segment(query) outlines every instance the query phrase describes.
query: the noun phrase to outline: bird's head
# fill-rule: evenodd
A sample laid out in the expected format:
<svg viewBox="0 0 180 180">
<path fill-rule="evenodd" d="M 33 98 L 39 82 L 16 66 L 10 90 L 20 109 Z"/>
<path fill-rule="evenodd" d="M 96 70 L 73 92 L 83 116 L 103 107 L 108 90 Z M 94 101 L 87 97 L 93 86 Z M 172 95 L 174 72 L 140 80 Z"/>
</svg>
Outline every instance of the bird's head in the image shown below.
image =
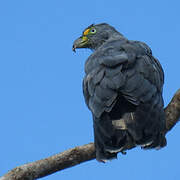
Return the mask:
<svg viewBox="0 0 180 180">
<path fill-rule="evenodd" d="M 95 25 L 93 24 L 89 26 L 85 29 L 80 37 L 74 41 L 73 46 L 73 51 L 75 51 L 77 47 L 78 48 L 87 48 L 94 49 L 94 50 L 101 46 L 104 42 L 106 42 L 109 38 L 115 34 L 117 34 L 121 35 L 120 33 L 116 31 L 113 27 L 105 23 Z"/>
</svg>

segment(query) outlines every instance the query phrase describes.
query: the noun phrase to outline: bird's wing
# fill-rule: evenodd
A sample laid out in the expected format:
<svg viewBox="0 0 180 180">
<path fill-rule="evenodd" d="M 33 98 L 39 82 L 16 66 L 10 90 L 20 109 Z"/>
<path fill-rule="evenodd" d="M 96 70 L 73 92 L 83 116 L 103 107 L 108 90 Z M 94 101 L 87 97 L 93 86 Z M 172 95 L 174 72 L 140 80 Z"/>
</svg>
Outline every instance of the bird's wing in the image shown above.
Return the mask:
<svg viewBox="0 0 180 180">
<path fill-rule="evenodd" d="M 85 66 L 86 75 L 83 82 L 83 90 L 86 102 L 86 103 L 90 109 L 96 117 L 100 117 L 103 112 L 110 112 L 114 106 L 120 95 L 124 96 L 126 100 L 135 105 L 139 105 L 140 102 L 146 102 L 150 100 L 157 92 L 157 91 L 161 93 L 164 78 L 163 73 L 161 66 L 157 60 L 152 57 L 151 51 L 148 46 L 143 43 L 135 41 L 125 41 L 120 43 L 116 40 L 104 45 L 103 47 L 95 51 L 88 59 Z"/>
</svg>

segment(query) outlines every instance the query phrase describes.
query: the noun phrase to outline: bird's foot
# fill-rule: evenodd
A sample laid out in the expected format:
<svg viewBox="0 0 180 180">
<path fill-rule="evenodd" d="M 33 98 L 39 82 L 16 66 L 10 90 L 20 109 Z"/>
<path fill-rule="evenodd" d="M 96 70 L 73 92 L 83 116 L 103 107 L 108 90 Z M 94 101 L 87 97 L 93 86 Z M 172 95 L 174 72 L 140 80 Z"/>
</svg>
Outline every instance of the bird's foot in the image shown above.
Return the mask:
<svg viewBox="0 0 180 180">
<path fill-rule="evenodd" d="M 125 154 L 126 156 L 127 152 L 123 150 L 121 152 L 124 156 Z"/>
</svg>

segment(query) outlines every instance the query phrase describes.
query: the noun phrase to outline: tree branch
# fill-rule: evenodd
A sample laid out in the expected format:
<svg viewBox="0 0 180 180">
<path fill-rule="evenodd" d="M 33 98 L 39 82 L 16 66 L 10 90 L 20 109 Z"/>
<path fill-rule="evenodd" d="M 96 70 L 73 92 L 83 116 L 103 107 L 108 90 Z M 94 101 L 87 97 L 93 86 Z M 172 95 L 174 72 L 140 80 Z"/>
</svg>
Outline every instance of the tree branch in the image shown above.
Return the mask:
<svg viewBox="0 0 180 180">
<path fill-rule="evenodd" d="M 171 101 L 164 110 L 165 110 L 166 122 L 166 133 L 172 129 L 176 124 L 179 121 L 180 117 L 180 88 L 175 94 Z"/>
<path fill-rule="evenodd" d="M 89 144 L 73 148 L 63 152 L 47 158 L 37 161 L 20 166 L 13 169 L 6 174 L 0 178 L 0 180 L 32 180 L 46 176 L 56 172 L 76 165 L 93 159 L 95 158 L 95 150 L 94 143 L 89 143 Z M 166 133 L 172 129 L 176 124 L 178 121 L 180 117 L 180 89 L 179 89 L 174 96 L 171 101 L 165 109 L 166 121 Z M 132 146 L 127 148 L 130 149 L 134 147 Z"/>
</svg>

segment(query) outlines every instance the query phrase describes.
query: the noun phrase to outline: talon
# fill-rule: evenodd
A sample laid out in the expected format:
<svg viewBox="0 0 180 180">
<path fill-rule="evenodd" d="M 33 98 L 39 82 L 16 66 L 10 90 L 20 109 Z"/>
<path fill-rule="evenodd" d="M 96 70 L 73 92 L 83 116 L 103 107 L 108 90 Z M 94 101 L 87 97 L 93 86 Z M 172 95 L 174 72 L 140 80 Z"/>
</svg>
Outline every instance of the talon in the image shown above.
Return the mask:
<svg viewBox="0 0 180 180">
<path fill-rule="evenodd" d="M 125 155 L 128 153 L 125 151 L 121 151 L 122 154 Z"/>
</svg>

